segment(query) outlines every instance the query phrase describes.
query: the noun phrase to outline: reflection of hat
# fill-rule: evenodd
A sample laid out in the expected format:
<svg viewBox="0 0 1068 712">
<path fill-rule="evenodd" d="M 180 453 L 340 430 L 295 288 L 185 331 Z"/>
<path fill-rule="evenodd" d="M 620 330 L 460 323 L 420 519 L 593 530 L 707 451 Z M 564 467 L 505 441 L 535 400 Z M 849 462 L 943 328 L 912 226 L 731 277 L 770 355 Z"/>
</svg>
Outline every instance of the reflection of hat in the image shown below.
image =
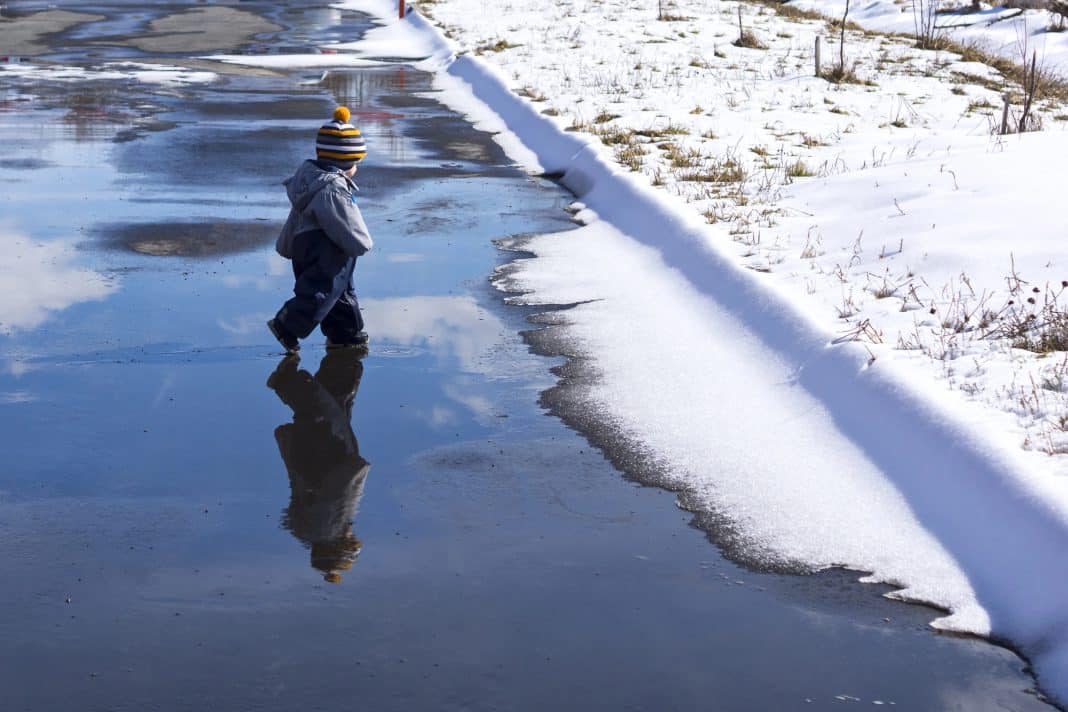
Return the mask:
<svg viewBox="0 0 1068 712">
<path fill-rule="evenodd" d="M 311 563 L 312 567 L 324 573 L 324 580 L 331 583 L 341 583 L 341 572 L 351 570 L 356 559 L 361 551 L 362 545 L 359 539 L 350 533 L 338 539 L 311 543 Z"/>
<path fill-rule="evenodd" d="M 365 141 L 359 129 L 349 123 L 350 113 L 348 108 L 341 106 L 334 110 L 333 121 L 323 125 L 318 132 L 316 146 L 316 154 L 318 159 L 327 161 L 344 169 L 350 168 L 365 157 L 367 153 Z"/>
</svg>

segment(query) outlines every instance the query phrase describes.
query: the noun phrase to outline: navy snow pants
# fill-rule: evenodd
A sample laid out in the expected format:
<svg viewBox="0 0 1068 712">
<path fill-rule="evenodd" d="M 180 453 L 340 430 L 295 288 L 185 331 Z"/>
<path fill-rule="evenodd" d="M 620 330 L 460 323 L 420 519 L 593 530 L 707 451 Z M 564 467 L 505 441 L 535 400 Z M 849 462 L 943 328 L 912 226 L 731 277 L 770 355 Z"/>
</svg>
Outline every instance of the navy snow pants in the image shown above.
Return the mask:
<svg viewBox="0 0 1068 712">
<path fill-rule="evenodd" d="M 319 324 L 323 333 L 331 342 L 340 344 L 351 343 L 364 328 L 364 323 L 352 284 L 352 280 L 356 259 L 347 255 L 320 229 L 299 234 L 294 239 L 292 264 L 295 278 L 294 297 L 288 300 L 277 314 L 276 319 L 289 333 L 298 338 L 305 339 Z"/>
</svg>

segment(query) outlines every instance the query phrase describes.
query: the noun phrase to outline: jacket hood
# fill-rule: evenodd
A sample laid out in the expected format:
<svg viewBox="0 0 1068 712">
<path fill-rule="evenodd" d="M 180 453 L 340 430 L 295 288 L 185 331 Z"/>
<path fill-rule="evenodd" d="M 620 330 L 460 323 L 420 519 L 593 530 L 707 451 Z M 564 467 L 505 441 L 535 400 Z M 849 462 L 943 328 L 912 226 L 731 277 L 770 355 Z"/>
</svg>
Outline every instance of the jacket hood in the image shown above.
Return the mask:
<svg viewBox="0 0 1068 712">
<path fill-rule="evenodd" d="M 317 194 L 323 189 L 332 185 L 345 190 L 350 190 L 354 189 L 354 184 L 335 167 L 322 167 L 314 161 L 308 160 L 301 164 L 293 176 L 284 182 L 288 196 L 293 206 L 299 211 L 303 211 Z"/>
</svg>

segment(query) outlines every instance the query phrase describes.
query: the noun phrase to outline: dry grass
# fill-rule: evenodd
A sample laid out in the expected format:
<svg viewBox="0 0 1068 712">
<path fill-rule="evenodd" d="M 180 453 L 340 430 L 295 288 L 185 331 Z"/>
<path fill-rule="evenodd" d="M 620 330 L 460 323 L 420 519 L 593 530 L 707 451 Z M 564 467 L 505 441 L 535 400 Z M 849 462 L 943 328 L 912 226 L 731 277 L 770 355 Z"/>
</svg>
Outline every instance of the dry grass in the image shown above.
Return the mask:
<svg viewBox="0 0 1068 712">
<path fill-rule="evenodd" d="M 732 44 L 737 47 L 743 48 L 763 50 L 768 49 L 767 45 L 762 42 L 749 30 L 745 30 L 740 35 Z"/>
<path fill-rule="evenodd" d="M 672 168 L 679 169 L 696 167 L 701 164 L 703 157 L 701 153 L 698 149 L 692 149 L 684 150 L 675 144 L 670 144 L 665 151 L 665 157 L 669 162 Z"/>
<path fill-rule="evenodd" d="M 925 49 L 944 51 L 959 55 L 964 62 L 975 62 L 994 68 L 1005 78 L 1000 82 L 979 76 L 957 72 L 953 73 L 963 82 L 977 84 L 1001 93 L 1007 89 L 1006 84 L 1018 87 L 1022 86 L 1028 70 L 1022 62 L 995 55 L 972 43 L 957 41 L 941 35 L 928 39 Z M 781 17 L 794 20 L 808 20 L 824 22 L 832 29 L 840 29 L 842 20 L 827 17 L 815 11 L 803 10 L 775 0 L 746 0 L 751 4 L 762 6 L 772 10 Z M 1059 102 L 1068 102 L 1068 81 L 1040 68 L 1039 86 L 1041 98 L 1055 100 Z M 836 83 L 872 84 L 867 81 L 859 80 L 852 71 L 836 69 L 824 73 L 824 79 Z M 920 44 L 920 39 L 907 35 L 875 32 L 866 30 L 849 20 L 845 28 L 870 36 L 897 37 Z"/>
<path fill-rule="evenodd" d="M 816 174 L 800 159 L 798 159 L 793 163 L 786 166 L 785 175 L 790 178 L 811 177 Z"/>
<path fill-rule="evenodd" d="M 787 19 L 798 20 L 810 20 L 820 22 L 825 22 L 827 18 L 823 15 L 815 11 L 802 9 L 774 0 L 750 0 L 751 4 L 758 5 L 772 9 L 779 16 Z"/>
<path fill-rule="evenodd" d="M 517 91 L 519 95 L 529 99 L 533 102 L 543 102 L 548 100 L 548 97 L 529 86 L 525 86 Z"/>
<path fill-rule="evenodd" d="M 875 86 L 873 81 L 860 78 L 851 67 L 847 67 L 836 66 L 821 72 L 821 78 L 831 83 L 838 84 L 851 84 Z"/>
<path fill-rule="evenodd" d="M 969 83 L 977 83 L 996 91 L 1004 91 L 1006 82 L 1018 87 L 1023 85 L 1028 69 L 1023 63 L 989 53 L 973 43 L 965 43 L 943 37 L 938 40 L 936 49 L 960 55 L 962 61 L 980 63 L 991 67 L 996 70 L 1004 77 L 1005 81 L 1000 83 L 984 77 L 963 73 L 954 73 Z M 1060 102 L 1068 101 L 1068 81 L 1039 66 L 1039 84 L 1041 98 L 1054 99 Z"/>
<path fill-rule="evenodd" d="M 739 183 L 745 181 L 747 176 L 745 170 L 735 161 L 729 159 L 721 162 L 714 161 L 697 169 L 681 171 L 677 174 L 678 180 L 688 182 L 713 183 Z"/>
<path fill-rule="evenodd" d="M 632 130 L 613 127 L 601 126 L 590 128 L 591 133 L 597 136 L 604 144 L 609 145 L 630 144 L 634 143 L 634 133 Z"/>
<path fill-rule="evenodd" d="M 618 162 L 635 172 L 640 171 L 643 163 L 642 159 L 647 153 L 641 145 L 634 143 L 624 143 L 617 145 L 615 152 L 615 157 Z"/>
<path fill-rule="evenodd" d="M 1062 297 L 1065 293 L 1068 282 L 1062 282 L 1059 289 L 1047 285 L 1044 293 L 1037 287 L 1032 288 L 1030 294 L 1018 291 L 1002 311 L 991 320 L 994 326 L 985 336 L 1008 339 L 1013 347 L 1041 354 L 1050 354 L 1056 352 L 1068 352 L 1068 312 L 1062 304 Z M 1043 300 L 1039 304 L 1040 294 Z"/>
<path fill-rule="evenodd" d="M 494 43 L 488 43 L 480 46 L 475 49 L 475 54 L 482 54 L 486 52 L 499 52 L 521 46 L 521 45 L 511 43 L 505 39 L 501 39 Z"/>
<path fill-rule="evenodd" d="M 668 136 L 679 135 L 687 135 L 691 132 L 686 127 L 669 124 L 663 128 L 657 128 L 651 127 L 642 129 L 638 129 L 633 132 L 637 135 L 642 136 L 655 140 Z"/>
</svg>

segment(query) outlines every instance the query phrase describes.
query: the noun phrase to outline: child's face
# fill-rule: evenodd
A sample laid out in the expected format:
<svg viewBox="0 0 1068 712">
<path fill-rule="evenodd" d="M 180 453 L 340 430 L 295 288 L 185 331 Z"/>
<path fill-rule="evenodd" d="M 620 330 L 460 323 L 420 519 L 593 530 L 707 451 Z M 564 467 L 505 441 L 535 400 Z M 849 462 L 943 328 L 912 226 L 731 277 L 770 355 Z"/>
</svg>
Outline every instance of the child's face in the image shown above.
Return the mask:
<svg viewBox="0 0 1068 712">
<path fill-rule="evenodd" d="M 344 172 L 344 176 L 351 178 L 356 174 L 357 170 L 357 166 L 355 163 L 351 168 Z"/>
</svg>

